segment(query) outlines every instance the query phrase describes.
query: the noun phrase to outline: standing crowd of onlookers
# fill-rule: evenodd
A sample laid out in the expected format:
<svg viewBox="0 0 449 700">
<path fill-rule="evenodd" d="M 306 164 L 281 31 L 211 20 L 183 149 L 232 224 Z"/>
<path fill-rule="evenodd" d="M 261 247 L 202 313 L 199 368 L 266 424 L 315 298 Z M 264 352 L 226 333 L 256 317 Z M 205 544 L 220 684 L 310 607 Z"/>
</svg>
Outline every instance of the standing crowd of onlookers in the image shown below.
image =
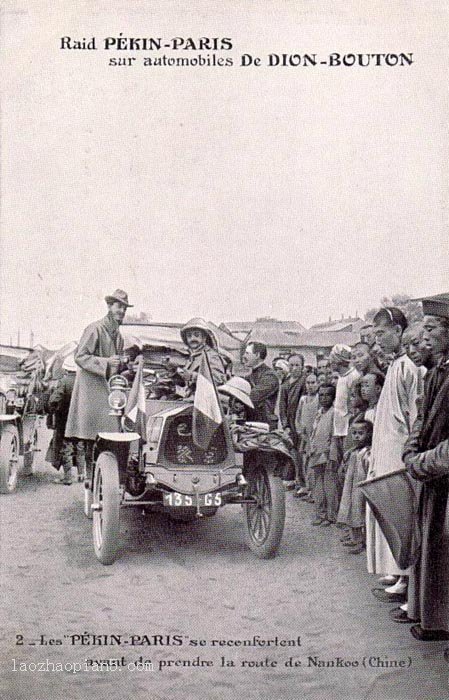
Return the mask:
<svg viewBox="0 0 449 700">
<path fill-rule="evenodd" d="M 280 429 L 291 442 L 292 467 L 283 474 L 286 489 L 294 489 L 294 496 L 314 505 L 313 526 L 327 528 L 334 526 L 341 528 L 341 543 L 350 554 L 359 555 L 366 552 L 368 572 L 380 577 L 372 593 L 380 600 L 397 605 L 388 612 L 393 622 L 416 623 L 410 628 L 414 637 L 422 641 L 449 640 L 449 293 L 422 299 L 424 316 L 421 322 L 410 324 L 400 308 L 383 306 L 362 330 L 360 340 L 353 346 L 335 345 L 327 357 L 318 356 L 316 367 L 304 366 L 304 358 L 298 353 L 273 359 L 271 378 L 265 362 L 267 351 L 262 343 L 250 342 L 243 359 L 251 370 L 249 380 L 258 420 L 265 420 L 271 427 Z M 412 528 L 422 540 L 417 555 L 406 570 L 399 566 L 375 514 L 366 501 L 359 483 L 374 479 L 374 488 L 378 488 L 379 477 L 395 476 L 401 470 L 408 473 L 408 482 L 418 505 L 411 521 L 401 525 L 403 529 Z M 395 502 L 387 503 L 391 510 L 402 511 L 401 495 Z M 256 373 L 264 376 L 264 393 L 258 385 Z M 275 390 L 275 374 L 280 391 Z"/>
</svg>

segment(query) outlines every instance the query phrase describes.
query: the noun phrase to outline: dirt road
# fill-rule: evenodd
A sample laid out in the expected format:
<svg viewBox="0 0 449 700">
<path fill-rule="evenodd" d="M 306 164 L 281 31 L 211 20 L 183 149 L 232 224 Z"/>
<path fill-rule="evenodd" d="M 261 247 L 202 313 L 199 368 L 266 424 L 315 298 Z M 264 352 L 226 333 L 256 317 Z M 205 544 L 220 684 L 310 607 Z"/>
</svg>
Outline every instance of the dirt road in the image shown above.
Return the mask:
<svg viewBox="0 0 449 700">
<path fill-rule="evenodd" d="M 82 512 L 83 485 L 54 486 L 52 468 L 44 466 L 36 476 L 21 479 L 15 494 L 0 497 L 1 523 L 2 604 L 0 697 L 9 700 L 155 700 L 209 698 L 216 700 L 246 699 L 253 700 L 366 700 L 448 698 L 448 665 L 444 658 L 445 643 L 417 643 L 409 633 L 409 627 L 388 621 L 389 606 L 377 601 L 369 591 L 376 583 L 367 574 L 363 556 L 350 556 L 339 543 L 339 529 L 310 527 L 313 506 L 295 501 L 288 493 L 286 530 L 278 558 L 260 562 L 243 545 L 243 519 L 239 505 L 222 509 L 215 517 L 184 526 L 131 509 L 123 513 L 120 558 L 114 565 L 105 568 L 95 559 L 91 539 L 91 525 Z"/>
</svg>

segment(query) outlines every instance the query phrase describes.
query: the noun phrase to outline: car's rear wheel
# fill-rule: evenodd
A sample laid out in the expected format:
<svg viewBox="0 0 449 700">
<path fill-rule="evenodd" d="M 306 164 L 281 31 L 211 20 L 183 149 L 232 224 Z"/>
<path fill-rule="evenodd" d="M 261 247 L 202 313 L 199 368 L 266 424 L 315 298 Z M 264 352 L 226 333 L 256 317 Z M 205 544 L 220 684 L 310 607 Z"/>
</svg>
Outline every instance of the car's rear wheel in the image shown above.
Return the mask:
<svg viewBox="0 0 449 700">
<path fill-rule="evenodd" d="M 114 454 L 110 452 L 102 452 L 96 460 L 93 493 L 93 538 L 95 553 L 100 562 L 105 565 L 113 564 L 117 556 L 119 545 L 120 519 L 120 491 L 118 462 Z"/>
<path fill-rule="evenodd" d="M 1 429 L 0 444 L 0 493 L 5 494 L 11 493 L 16 489 L 18 474 L 19 444 L 19 435 L 16 426 L 12 425 L 6 425 Z"/>
<path fill-rule="evenodd" d="M 248 485 L 246 495 L 254 501 L 245 505 L 246 535 L 246 541 L 249 547 L 259 558 L 266 559 L 275 556 L 282 537 L 285 520 L 285 490 L 280 477 L 274 475 L 272 469 L 268 469 L 262 464 L 257 464 L 247 476 Z"/>
</svg>

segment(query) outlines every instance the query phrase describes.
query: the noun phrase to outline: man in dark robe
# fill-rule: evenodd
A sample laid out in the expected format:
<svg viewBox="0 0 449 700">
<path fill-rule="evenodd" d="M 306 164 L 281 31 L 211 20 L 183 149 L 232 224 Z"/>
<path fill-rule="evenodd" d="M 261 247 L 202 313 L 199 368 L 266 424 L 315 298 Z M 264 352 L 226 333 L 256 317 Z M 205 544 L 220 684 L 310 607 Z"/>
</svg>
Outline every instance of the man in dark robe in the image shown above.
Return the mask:
<svg viewBox="0 0 449 700">
<path fill-rule="evenodd" d="M 277 376 L 273 370 L 268 367 L 264 361 L 267 356 L 267 349 L 264 343 L 251 342 L 246 346 L 243 358 L 243 364 L 252 371 L 247 378 L 251 385 L 251 400 L 254 405 L 254 410 L 251 415 L 251 419 L 259 422 L 268 423 L 270 429 L 274 431 L 277 427 L 277 417 L 275 413 L 276 402 L 279 389 L 279 384 Z"/>
<path fill-rule="evenodd" d="M 301 354 L 293 353 L 288 358 L 289 366 L 290 370 L 288 378 L 282 383 L 280 388 L 279 411 L 281 426 L 293 443 L 292 454 L 292 459 L 295 471 L 287 471 L 284 475 L 284 479 L 288 488 L 301 487 L 305 487 L 305 480 L 298 450 L 299 439 L 296 426 L 296 419 L 299 401 L 304 391 L 305 381 L 303 374 L 304 364 L 304 358 Z"/>
<path fill-rule="evenodd" d="M 448 505 L 449 481 L 449 293 L 423 299 L 424 325 L 423 340 L 431 351 L 435 365 L 426 375 L 424 394 L 421 408 L 411 434 L 405 445 L 403 456 L 405 464 L 412 477 L 423 482 L 420 503 L 420 522 L 422 530 L 422 543 L 421 554 L 410 580 L 408 606 L 408 618 L 420 620 L 420 624 L 410 628 L 414 637 L 423 641 L 449 640 L 449 516 Z"/>
</svg>

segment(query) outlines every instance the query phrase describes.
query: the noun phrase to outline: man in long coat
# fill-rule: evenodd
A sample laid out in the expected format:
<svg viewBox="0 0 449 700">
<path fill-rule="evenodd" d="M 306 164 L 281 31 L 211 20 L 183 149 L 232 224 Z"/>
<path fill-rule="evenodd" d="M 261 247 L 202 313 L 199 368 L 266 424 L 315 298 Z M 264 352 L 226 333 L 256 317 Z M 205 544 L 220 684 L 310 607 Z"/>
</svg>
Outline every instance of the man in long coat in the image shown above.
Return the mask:
<svg viewBox="0 0 449 700">
<path fill-rule="evenodd" d="M 123 351 L 124 342 L 119 330 L 129 304 L 127 294 L 118 288 L 113 294 L 105 298 L 108 308 L 107 316 L 89 325 L 83 333 L 74 358 L 78 368 L 67 420 L 65 436 L 90 441 L 95 440 L 97 433 L 103 431 L 117 431 L 116 417 L 109 415 L 108 397 L 109 393 L 107 380 L 120 369 L 120 355 Z"/>
<path fill-rule="evenodd" d="M 423 482 L 420 503 L 420 522 L 422 530 L 422 540 L 421 555 L 412 575 L 409 588 L 408 617 L 422 622 L 410 629 L 414 637 L 423 641 L 449 640 L 449 512 L 448 505 L 449 481 L 449 293 L 423 300 L 424 322 L 423 340 L 431 351 L 435 365 L 426 375 L 422 407 L 404 451 L 404 461 L 412 477 Z"/>
</svg>

